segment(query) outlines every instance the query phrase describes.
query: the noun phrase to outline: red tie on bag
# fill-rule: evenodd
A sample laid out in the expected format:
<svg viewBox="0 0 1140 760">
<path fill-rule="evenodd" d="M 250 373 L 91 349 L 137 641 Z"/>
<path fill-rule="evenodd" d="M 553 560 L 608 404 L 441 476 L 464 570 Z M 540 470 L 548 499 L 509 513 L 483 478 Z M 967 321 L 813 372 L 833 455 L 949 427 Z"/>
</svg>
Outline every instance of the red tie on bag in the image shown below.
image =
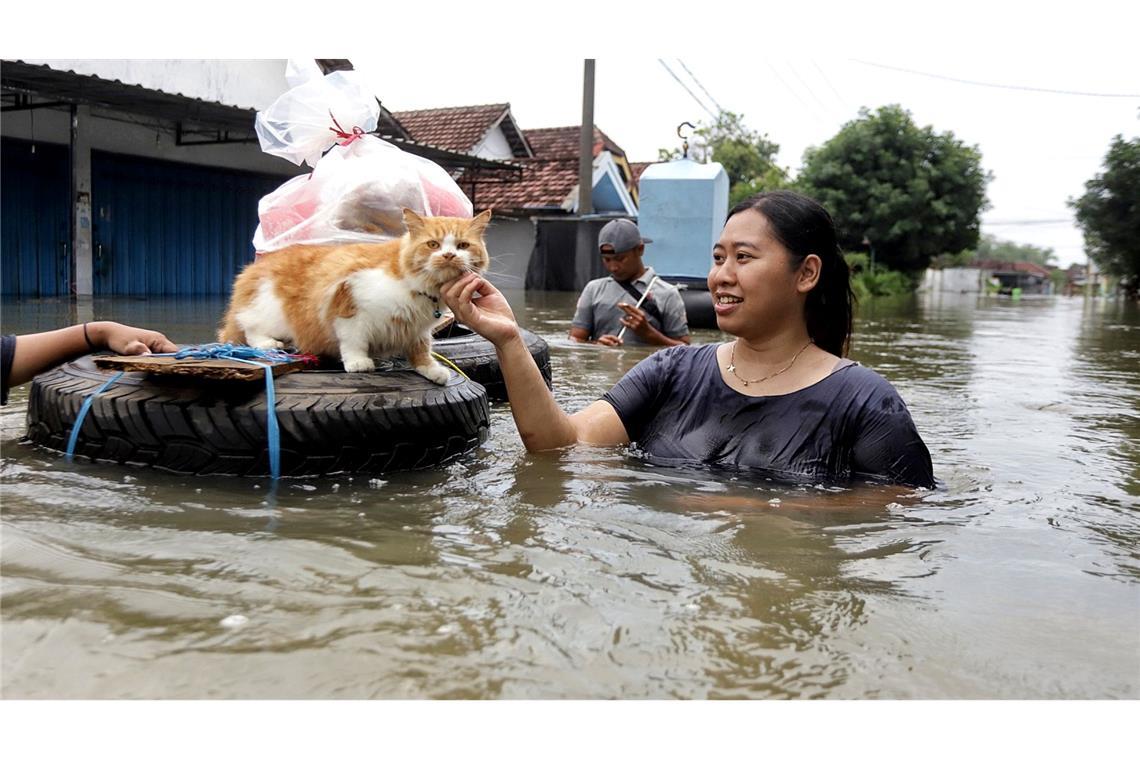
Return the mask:
<svg viewBox="0 0 1140 760">
<path fill-rule="evenodd" d="M 345 132 L 330 110 L 329 115 L 335 127 L 329 127 L 329 130 L 334 132 L 343 142 L 338 143 L 343 147 L 347 146 L 357 139 L 365 134 L 363 130 L 358 126 L 354 126 L 351 133 Z"/>
</svg>

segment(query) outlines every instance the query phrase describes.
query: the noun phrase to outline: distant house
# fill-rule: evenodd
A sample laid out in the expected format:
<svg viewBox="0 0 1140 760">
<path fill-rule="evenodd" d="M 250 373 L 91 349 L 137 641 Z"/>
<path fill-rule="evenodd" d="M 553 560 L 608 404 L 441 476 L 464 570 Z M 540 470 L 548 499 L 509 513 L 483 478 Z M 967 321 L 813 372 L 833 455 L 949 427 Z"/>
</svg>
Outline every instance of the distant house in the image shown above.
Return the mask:
<svg viewBox="0 0 1140 760">
<path fill-rule="evenodd" d="M 1023 294 L 1052 294 L 1053 285 L 1049 269 L 1036 263 L 1024 261 L 1010 262 L 980 260 L 972 262 L 969 266 L 937 269 L 930 268 L 925 271 L 923 281 L 918 289 L 932 292 L 981 293 L 994 291 L 1009 294 L 1016 288 Z"/>
<path fill-rule="evenodd" d="M 408 130 L 413 139 L 491 159 L 510 162 L 521 169 L 520 176 L 496 179 L 479 170 L 463 170 L 456 179 L 471 199 L 477 211 L 491 209 L 495 216 L 486 238 L 493 257 L 491 279 L 504 288 L 577 289 L 590 277 L 601 273 L 600 262 L 592 260 L 582 268 L 575 263 L 575 231 L 578 218 L 579 126 L 520 130 L 511 113 L 509 103 L 393 112 L 394 118 Z M 595 129 L 593 151 L 593 226 L 599 227 L 611 217 L 637 217 L 636 176 L 622 149 L 601 130 Z"/>
<path fill-rule="evenodd" d="M 1107 279 L 1100 271 L 1095 262 L 1090 259 L 1086 264 L 1072 264 L 1066 271 L 1066 281 L 1063 287 L 1065 295 L 1087 295 L 1098 296 L 1105 295 L 1108 291 L 1108 284 Z"/>
<path fill-rule="evenodd" d="M 982 260 L 971 263 L 971 268 L 981 270 L 984 280 L 996 284 L 1000 293 L 1010 293 L 1015 289 L 1019 289 L 1022 294 L 1052 294 L 1053 286 L 1049 268 L 1027 261 L 1009 262 Z"/>
</svg>

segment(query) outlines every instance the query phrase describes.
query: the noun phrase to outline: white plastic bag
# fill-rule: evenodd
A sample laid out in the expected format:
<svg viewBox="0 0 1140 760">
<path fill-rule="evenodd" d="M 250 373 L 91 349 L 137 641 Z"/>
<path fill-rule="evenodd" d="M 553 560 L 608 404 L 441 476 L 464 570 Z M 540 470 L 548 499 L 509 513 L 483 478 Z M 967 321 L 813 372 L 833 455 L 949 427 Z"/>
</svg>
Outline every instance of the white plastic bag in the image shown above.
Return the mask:
<svg viewBox="0 0 1140 760">
<path fill-rule="evenodd" d="M 263 151 L 315 167 L 309 175 L 294 177 L 258 202 L 259 224 L 253 240 L 257 252 L 266 252 L 302 243 L 355 242 L 382 242 L 404 234 L 402 208 L 409 208 L 422 215 L 472 217 L 472 204 L 448 173 L 434 162 L 406 152 L 366 132 L 376 128 L 380 109 L 354 72 L 335 72 L 318 79 L 309 78 L 288 91 L 257 117 L 256 128 Z M 304 79 L 305 73 L 290 67 L 290 81 Z"/>
</svg>

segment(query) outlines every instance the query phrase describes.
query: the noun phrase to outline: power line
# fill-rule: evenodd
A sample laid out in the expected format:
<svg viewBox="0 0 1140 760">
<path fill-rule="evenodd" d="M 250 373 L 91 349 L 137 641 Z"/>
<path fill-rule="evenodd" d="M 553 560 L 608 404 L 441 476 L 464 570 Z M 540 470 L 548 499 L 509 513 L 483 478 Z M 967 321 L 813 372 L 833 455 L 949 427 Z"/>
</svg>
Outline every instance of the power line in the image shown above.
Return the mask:
<svg viewBox="0 0 1140 760">
<path fill-rule="evenodd" d="M 825 115 L 829 113 L 829 109 L 816 95 L 812 89 L 804 79 L 799 74 L 793 63 L 790 60 L 786 62 L 788 67 L 796 78 L 803 86 L 807 91 L 810 96 L 823 110 Z"/>
<path fill-rule="evenodd" d="M 896 71 L 921 76 L 971 85 L 1003 89 L 1058 94 L 1097 97 L 1120 98 L 1140 98 L 1140 94 L 1112 93 L 1102 93 L 1044 88 L 1014 85 L 997 84 L 964 79 L 881 64 L 855 59 L 850 59 L 858 63 L 873 67 Z"/>
<path fill-rule="evenodd" d="M 772 64 L 772 63 L 765 58 L 765 62 L 781 84 L 796 98 L 806 111 L 810 113 L 813 118 L 819 121 L 819 116 L 815 111 L 783 78 Z"/>
<path fill-rule="evenodd" d="M 685 90 L 714 120 L 715 121 L 717 117 L 689 88 L 669 67 L 664 61 L 663 59 L 657 59 L 666 70 Z"/>
<path fill-rule="evenodd" d="M 1019 220 L 991 221 L 983 220 L 983 224 L 994 226 L 1017 226 L 1040 225 L 1069 224 L 1073 223 L 1073 219 L 1031 219 L 1029 220 Z"/>
<path fill-rule="evenodd" d="M 715 99 L 681 59 L 678 58 L 677 61 L 684 69 L 701 90 L 709 99 L 720 113 L 724 111 L 723 107 Z"/>
<path fill-rule="evenodd" d="M 850 108 L 842 97 L 831 83 L 830 81 L 816 61 L 813 60 L 812 62 L 821 77 L 842 105 L 845 111 L 850 111 Z"/>
</svg>

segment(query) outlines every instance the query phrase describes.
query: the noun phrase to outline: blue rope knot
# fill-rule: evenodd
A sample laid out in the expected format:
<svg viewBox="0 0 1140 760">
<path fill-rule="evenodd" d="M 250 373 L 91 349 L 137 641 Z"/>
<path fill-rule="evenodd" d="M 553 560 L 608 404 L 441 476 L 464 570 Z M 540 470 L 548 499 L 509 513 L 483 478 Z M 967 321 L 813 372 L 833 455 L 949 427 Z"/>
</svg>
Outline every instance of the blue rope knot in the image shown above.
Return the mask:
<svg viewBox="0 0 1140 760">
<path fill-rule="evenodd" d="M 154 356 L 171 356 L 177 359 L 229 359 L 246 362 L 266 361 L 275 363 L 288 362 L 296 357 L 283 349 L 265 349 L 242 345 L 236 345 L 229 343 L 209 343 L 196 346 L 188 346 L 172 354 L 154 354 Z"/>
</svg>

